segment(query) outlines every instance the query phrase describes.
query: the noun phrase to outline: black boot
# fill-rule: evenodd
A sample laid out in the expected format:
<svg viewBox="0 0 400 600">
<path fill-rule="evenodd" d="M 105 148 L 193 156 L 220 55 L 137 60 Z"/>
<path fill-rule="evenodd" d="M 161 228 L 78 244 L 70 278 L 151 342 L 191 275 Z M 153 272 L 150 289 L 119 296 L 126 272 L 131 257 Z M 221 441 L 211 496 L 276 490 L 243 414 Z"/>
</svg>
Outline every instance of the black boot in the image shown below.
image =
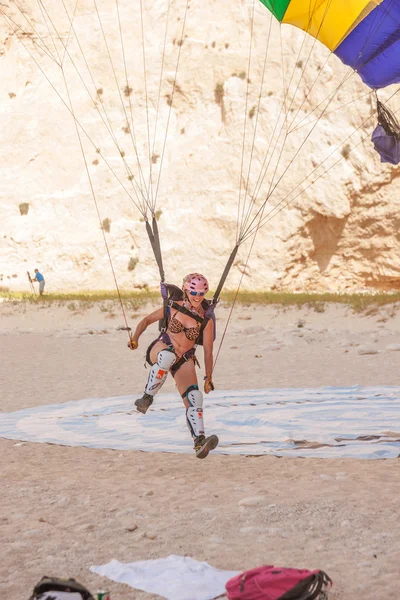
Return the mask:
<svg viewBox="0 0 400 600">
<path fill-rule="evenodd" d="M 217 436 L 213 435 L 206 437 L 204 435 L 200 435 L 194 439 L 194 449 L 196 453 L 197 458 L 203 459 L 208 456 L 209 452 L 217 447 L 219 440 Z"/>
<path fill-rule="evenodd" d="M 135 401 L 135 405 L 140 413 L 145 414 L 153 402 L 153 396 L 150 395 L 146 393 L 144 393 L 142 397 L 139 399 Z"/>
</svg>

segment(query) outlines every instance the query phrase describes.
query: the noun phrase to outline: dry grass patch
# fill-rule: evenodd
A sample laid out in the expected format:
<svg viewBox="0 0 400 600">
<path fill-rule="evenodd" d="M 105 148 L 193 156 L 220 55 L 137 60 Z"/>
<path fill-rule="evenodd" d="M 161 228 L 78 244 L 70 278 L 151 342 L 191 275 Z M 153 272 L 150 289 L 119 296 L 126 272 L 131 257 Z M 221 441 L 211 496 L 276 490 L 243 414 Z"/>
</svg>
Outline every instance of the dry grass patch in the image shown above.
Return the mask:
<svg viewBox="0 0 400 600">
<path fill-rule="evenodd" d="M 391 293 L 355 294 L 269 292 L 261 292 L 243 291 L 238 294 L 236 302 L 242 306 L 251 307 L 255 305 L 276 305 L 284 309 L 294 307 L 308 307 L 320 313 L 324 312 L 328 304 L 341 304 L 351 307 L 356 313 L 365 313 L 367 317 L 377 314 L 379 307 L 388 306 L 388 317 L 395 316 L 400 305 L 400 292 Z M 115 312 L 120 302 L 116 291 L 87 291 L 79 293 L 65 293 L 47 294 L 43 297 L 27 293 L 5 291 L 0 289 L 0 297 L 5 301 L 16 304 L 27 303 L 40 305 L 42 307 L 50 307 L 55 304 L 61 306 L 66 306 L 71 310 L 86 309 L 99 305 L 101 312 Z M 123 304 L 126 309 L 138 313 L 147 303 L 162 303 L 162 298 L 158 289 L 144 289 L 120 292 Z M 221 295 L 221 302 L 226 305 L 231 305 L 236 296 L 236 292 L 232 290 L 225 290 Z M 208 296 L 212 299 L 212 291 Z M 395 304 L 399 302 L 399 307 Z"/>
</svg>

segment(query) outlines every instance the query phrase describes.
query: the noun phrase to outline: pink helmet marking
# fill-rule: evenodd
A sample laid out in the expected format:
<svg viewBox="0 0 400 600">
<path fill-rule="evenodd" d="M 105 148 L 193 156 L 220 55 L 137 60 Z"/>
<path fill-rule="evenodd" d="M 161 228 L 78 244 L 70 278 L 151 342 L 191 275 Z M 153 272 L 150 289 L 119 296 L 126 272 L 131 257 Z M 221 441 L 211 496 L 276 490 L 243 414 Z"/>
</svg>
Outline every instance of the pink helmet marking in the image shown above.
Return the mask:
<svg viewBox="0 0 400 600">
<path fill-rule="evenodd" d="M 192 273 L 183 278 L 183 289 L 185 290 L 197 292 L 204 292 L 205 295 L 208 292 L 209 288 L 207 279 L 202 275 L 198 273 Z"/>
</svg>

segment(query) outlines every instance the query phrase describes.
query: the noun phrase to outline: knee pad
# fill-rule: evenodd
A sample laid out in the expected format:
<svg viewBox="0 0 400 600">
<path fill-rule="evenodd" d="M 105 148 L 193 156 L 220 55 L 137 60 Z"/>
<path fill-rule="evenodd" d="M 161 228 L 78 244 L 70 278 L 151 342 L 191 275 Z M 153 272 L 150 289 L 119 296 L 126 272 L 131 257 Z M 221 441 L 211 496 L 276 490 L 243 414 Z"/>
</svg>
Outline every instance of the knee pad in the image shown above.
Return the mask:
<svg viewBox="0 0 400 600">
<path fill-rule="evenodd" d="M 203 408 L 203 393 L 199 390 L 197 385 L 190 385 L 187 389 L 182 396 L 183 399 L 187 399 L 191 407 L 198 408 Z"/>
<path fill-rule="evenodd" d="M 203 410 L 202 408 L 203 404 L 203 393 L 199 390 L 197 385 L 193 385 L 188 387 L 184 394 L 182 395 L 183 399 L 187 399 L 190 405 L 186 412 L 186 418 L 188 427 L 191 434 L 194 439 L 200 435 L 204 435 Z"/>
<path fill-rule="evenodd" d="M 177 358 L 173 351 L 166 348 L 160 351 L 157 356 L 157 362 L 152 365 L 149 375 L 147 384 L 145 388 L 145 393 L 154 396 L 164 383 L 171 367 L 176 362 Z"/>
<path fill-rule="evenodd" d="M 177 358 L 175 354 L 172 350 L 166 348 L 162 350 L 157 354 L 157 364 L 160 369 L 167 371 L 171 368 L 174 363 L 176 362 Z"/>
</svg>

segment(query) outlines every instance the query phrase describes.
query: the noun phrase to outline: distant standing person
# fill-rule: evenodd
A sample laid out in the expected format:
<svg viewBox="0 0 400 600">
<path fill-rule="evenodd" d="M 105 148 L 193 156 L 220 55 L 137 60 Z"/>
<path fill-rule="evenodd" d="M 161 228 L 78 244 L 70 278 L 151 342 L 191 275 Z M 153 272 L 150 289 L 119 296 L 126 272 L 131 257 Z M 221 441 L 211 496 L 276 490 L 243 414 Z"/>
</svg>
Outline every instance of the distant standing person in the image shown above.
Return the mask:
<svg viewBox="0 0 400 600">
<path fill-rule="evenodd" d="M 35 274 L 35 279 L 34 277 L 33 281 L 37 281 L 39 284 L 39 294 L 42 295 L 43 295 L 45 284 L 45 280 L 43 276 L 39 271 L 40 270 L 36 269 L 34 270 Z"/>
</svg>

